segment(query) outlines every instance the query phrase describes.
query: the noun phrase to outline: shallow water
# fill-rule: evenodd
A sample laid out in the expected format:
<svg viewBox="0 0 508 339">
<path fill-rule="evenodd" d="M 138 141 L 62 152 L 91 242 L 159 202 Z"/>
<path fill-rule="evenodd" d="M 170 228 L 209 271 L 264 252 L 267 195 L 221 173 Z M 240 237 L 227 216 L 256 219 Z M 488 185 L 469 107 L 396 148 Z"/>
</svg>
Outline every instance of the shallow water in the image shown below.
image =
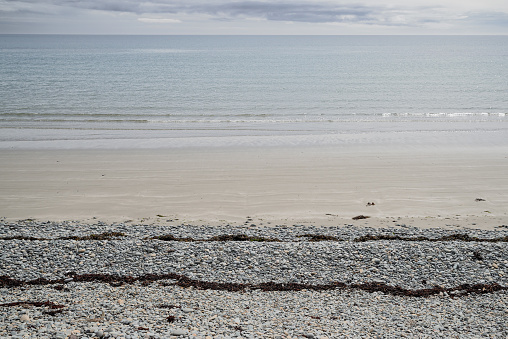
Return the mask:
<svg viewBox="0 0 508 339">
<path fill-rule="evenodd" d="M 192 145 L 290 145 L 393 142 L 404 143 L 416 139 L 418 143 L 458 143 L 477 138 L 494 145 L 508 135 L 508 37 L 502 36 L 139 36 L 92 36 L 0 35 L 0 147 L 178 147 Z"/>
</svg>

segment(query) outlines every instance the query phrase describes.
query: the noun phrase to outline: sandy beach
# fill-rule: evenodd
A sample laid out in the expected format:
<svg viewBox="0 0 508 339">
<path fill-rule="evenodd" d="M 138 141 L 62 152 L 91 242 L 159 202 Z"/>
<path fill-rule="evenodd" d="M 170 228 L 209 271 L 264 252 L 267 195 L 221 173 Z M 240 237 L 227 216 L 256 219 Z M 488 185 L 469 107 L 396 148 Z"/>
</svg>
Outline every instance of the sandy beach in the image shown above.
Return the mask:
<svg viewBox="0 0 508 339">
<path fill-rule="evenodd" d="M 423 227 L 462 227 L 491 229 L 508 223 L 508 148 L 504 146 L 467 147 L 379 146 L 352 145 L 337 147 L 244 147 L 148 149 L 1 150 L 0 155 L 0 216 L 12 220 L 30 218 L 45 220 L 102 220 L 108 222 L 141 221 L 155 223 L 227 224 L 236 225 L 243 223 L 249 217 L 256 224 L 296 224 L 334 226 L 345 224 L 379 227 L 395 223 Z M 352 221 L 356 215 L 366 215 L 372 218 Z"/>
</svg>

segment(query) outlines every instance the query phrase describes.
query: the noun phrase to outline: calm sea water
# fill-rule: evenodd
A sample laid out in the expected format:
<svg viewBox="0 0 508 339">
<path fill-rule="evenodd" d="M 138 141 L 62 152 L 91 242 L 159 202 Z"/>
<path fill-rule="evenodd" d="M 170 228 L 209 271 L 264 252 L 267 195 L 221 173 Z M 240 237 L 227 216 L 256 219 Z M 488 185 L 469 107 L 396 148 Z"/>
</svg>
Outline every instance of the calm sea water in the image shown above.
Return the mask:
<svg viewBox="0 0 508 339">
<path fill-rule="evenodd" d="M 303 143 L 327 137 L 340 142 L 349 135 L 391 135 L 402 132 L 475 132 L 508 136 L 508 36 L 86 36 L 0 35 L 0 147 L 47 142 L 64 144 L 70 140 L 86 140 L 93 146 L 151 144 L 147 141 L 178 145 L 192 144 L 197 141 L 214 144 L 227 139 L 233 142 L 279 142 L 284 139 Z"/>
</svg>

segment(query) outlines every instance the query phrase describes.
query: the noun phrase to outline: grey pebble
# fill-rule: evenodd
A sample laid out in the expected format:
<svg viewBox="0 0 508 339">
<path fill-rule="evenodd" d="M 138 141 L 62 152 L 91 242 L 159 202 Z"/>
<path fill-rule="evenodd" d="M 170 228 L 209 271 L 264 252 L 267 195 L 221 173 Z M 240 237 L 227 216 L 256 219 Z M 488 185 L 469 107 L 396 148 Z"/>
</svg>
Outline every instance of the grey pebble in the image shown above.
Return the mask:
<svg viewBox="0 0 508 339">
<path fill-rule="evenodd" d="M 166 338 L 170 335 L 203 338 L 207 336 L 229 338 L 241 336 L 255 338 L 282 336 L 285 331 L 292 337 L 335 338 L 350 336 L 354 338 L 437 337 L 481 337 L 508 338 L 508 291 L 454 298 L 446 293 L 428 298 L 397 297 L 383 294 L 352 290 L 281 292 L 242 291 L 233 292 L 177 287 L 172 280 L 144 285 L 139 283 L 117 287 L 99 283 L 76 283 L 67 272 L 139 276 L 145 274 L 177 273 L 203 281 L 234 283 L 259 283 L 263 282 L 325 284 L 336 281 L 349 284 L 376 281 L 411 289 L 430 288 L 436 285 L 446 287 L 490 281 L 508 287 L 508 243 L 449 241 L 445 242 L 372 241 L 352 242 L 355 238 L 367 235 L 398 235 L 406 237 L 440 237 L 460 232 L 438 229 L 417 229 L 408 225 L 402 229 L 378 229 L 347 226 L 328 227 L 306 226 L 251 226 L 247 227 L 174 225 L 168 226 L 113 224 L 100 223 L 85 225 L 75 222 L 6 222 L 0 220 L 0 237 L 27 236 L 55 239 L 59 237 L 95 234 L 106 232 L 123 232 L 126 236 L 112 240 L 44 240 L 40 241 L 0 240 L 0 274 L 24 280 L 43 279 L 66 279 L 65 290 L 56 290 L 52 285 L 0 288 L 0 304 L 25 300 L 48 300 L 66 306 L 61 314 L 47 315 L 44 308 L 5 307 L 0 314 L 0 336 L 51 338 L 76 332 L 78 337 Z M 220 241 L 216 242 L 174 242 L 149 239 L 164 234 L 185 238 L 203 239 L 226 234 L 240 234 L 279 239 L 283 242 Z M 472 237 L 491 238 L 508 236 L 508 229 L 489 231 L 468 229 L 459 231 Z M 310 242 L 302 234 L 332 235 L 345 241 Z M 481 253 L 482 260 L 475 260 L 474 252 Z M 29 316 L 29 321 L 20 320 L 23 315 Z M 173 322 L 168 321 L 168 316 L 176 316 Z"/>
<path fill-rule="evenodd" d="M 173 329 L 171 332 L 172 335 L 179 336 L 186 335 L 187 333 L 187 331 L 183 329 Z"/>
</svg>

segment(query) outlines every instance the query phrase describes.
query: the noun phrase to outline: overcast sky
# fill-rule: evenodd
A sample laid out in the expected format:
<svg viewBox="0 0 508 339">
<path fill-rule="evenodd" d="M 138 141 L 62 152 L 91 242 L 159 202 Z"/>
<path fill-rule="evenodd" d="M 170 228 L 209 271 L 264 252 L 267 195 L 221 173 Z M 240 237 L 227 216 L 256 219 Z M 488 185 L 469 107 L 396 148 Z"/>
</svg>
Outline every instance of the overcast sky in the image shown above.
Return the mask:
<svg viewBox="0 0 508 339">
<path fill-rule="evenodd" d="M 268 1 L 184 0 L 22 0 L 0 0 L 0 33 L 96 34 L 302 34 L 508 34 L 508 0 L 347 0 L 274 0 Z"/>
</svg>

